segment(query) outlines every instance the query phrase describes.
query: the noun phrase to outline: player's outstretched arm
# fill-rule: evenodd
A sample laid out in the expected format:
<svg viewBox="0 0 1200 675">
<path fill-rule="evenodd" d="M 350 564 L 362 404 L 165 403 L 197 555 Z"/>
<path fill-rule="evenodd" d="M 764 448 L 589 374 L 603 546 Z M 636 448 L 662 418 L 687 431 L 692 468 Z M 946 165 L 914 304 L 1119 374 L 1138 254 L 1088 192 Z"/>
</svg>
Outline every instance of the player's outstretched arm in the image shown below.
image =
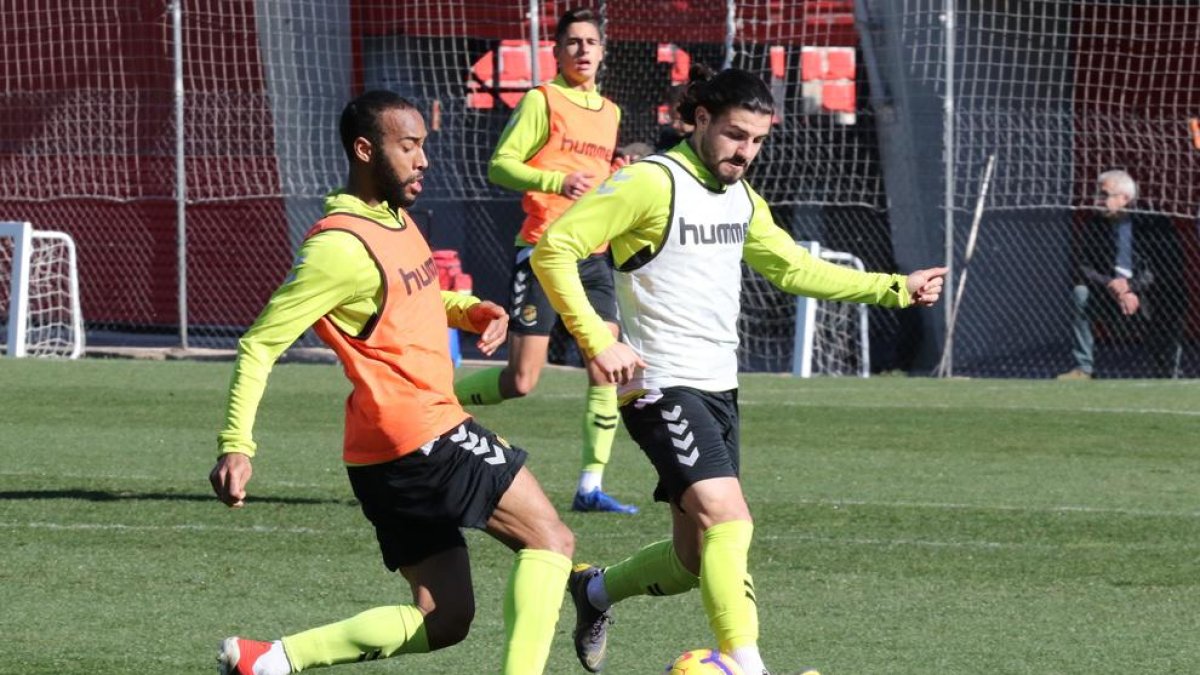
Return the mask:
<svg viewBox="0 0 1200 675">
<path fill-rule="evenodd" d="M 246 495 L 246 486 L 252 475 L 252 464 L 249 456 L 238 452 L 230 452 L 220 456 L 210 474 L 209 479 L 214 491 L 221 502 L 232 508 L 239 508 L 243 506 Z"/>
<path fill-rule="evenodd" d="M 352 271 L 365 270 L 367 274 L 376 274 L 372 260 L 359 240 L 348 232 L 330 231 L 321 233 L 307 240 L 302 246 L 287 279 L 275 292 L 255 322 L 238 343 L 238 353 L 228 394 L 224 426 L 218 435 L 219 459 L 210 474 L 210 482 L 219 499 L 230 507 L 242 506 L 245 495 L 245 487 L 251 476 L 250 458 L 257 452 L 252 429 L 271 369 L 282 353 L 312 325 L 346 298 L 352 298 L 356 288 L 363 287 L 362 295 L 372 298 L 375 290 L 360 282 Z"/>
<path fill-rule="evenodd" d="M 912 304 L 922 306 L 933 306 L 939 298 L 942 291 L 945 276 L 948 270 L 945 266 L 914 271 L 908 275 L 906 281 L 906 288 L 912 300 Z"/>
</svg>

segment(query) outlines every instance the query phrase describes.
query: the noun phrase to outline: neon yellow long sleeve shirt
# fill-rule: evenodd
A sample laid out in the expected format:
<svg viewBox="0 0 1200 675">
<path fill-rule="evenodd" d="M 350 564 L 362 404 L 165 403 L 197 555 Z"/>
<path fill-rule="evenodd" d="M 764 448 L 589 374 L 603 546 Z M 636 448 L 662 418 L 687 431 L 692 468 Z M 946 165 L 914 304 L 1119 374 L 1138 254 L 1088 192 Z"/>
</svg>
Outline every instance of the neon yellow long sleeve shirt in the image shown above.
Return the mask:
<svg viewBox="0 0 1200 675">
<path fill-rule="evenodd" d="M 256 450 L 252 430 L 271 369 L 283 352 L 320 318 L 327 315 L 338 328 L 350 335 L 358 335 L 380 309 L 384 283 L 373 259 L 361 241 L 348 232 L 326 231 L 309 238 L 301 245 L 287 278 L 271 297 L 256 320 L 239 341 L 238 352 L 229 389 L 224 426 L 218 437 L 219 453 L 238 452 L 253 456 Z M 392 228 L 401 226 L 399 216 L 384 204 L 372 208 L 351 194 L 335 191 L 326 198 L 324 212 L 353 213 Z M 442 292 L 450 326 L 474 332 L 465 310 L 481 301 L 474 297 L 451 292 Z"/>
<path fill-rule="evenodd" d="M 550 130 L 546 96 L 536 88 L 528 91 L 521 99 L 503 131 L 489 163 L 488 178 L 492 183 L 513 191 L 557 193 L 561 191 L 565 174 L 557 171 L 542 171 L 526 164 L 542 147 L 549 137 Z M 604 99 L 596 88 L 581 90 L 571 88 L 560 74 L 547 85 L 555 88 L 575 104 L 590 110 L 598 110 L 604 105 Z"/>
<path fill-rule="evenodd" d="M 605 242 L 609 242 L 617 268 L 635 256 L 650 256 L 657 250 L 666 235 L 671 206 L 671 178 L 663 167 L 653 162 L 637 162 L 609 177 L 600 187 L 587 193 L 566 213 L 549 227 L 532 254 L 532 265 L 550 301 L 583 350 L 591 358 L 614 342 L 614 338 L 588 301 L 577 272 L 577 262 Z M 889 307 L 905 307 L 912 303 L 903 275 L 860 272 L 815 258 L 774 222 L 768 206 L 759 194 L 749 189 L 754 211 L 743 246 L 743 260 L 777 287 L 789 293 L 825 299 L 876 304 Z M 686 141 L 666 153 L 699 179 L 716 190 L 720 186 Z"/>
</svg>

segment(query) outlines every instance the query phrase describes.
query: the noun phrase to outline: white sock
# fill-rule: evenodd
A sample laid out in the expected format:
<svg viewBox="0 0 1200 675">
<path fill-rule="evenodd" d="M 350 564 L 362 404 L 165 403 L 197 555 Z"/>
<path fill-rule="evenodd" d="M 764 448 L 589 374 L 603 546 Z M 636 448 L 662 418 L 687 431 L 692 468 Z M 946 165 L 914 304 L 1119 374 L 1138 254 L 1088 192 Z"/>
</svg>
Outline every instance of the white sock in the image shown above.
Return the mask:
<svg viewBox="0 0 1200 675">
<path fill-rule="evenodd" d="M 604 584 L 603 573 L 590 577 L 586 591 L 590 603 L 597 609 L 601 611 L 606 611 L 612 604 L 607 592 Z"/>
<path fill-rule="evenodd" d="M 585 471 L 581 472 L 577 489 L 578 494 L 586 494 L 602 487 L 602 483 L 603 473 L 598 471 Z"/>
<path fill-rule="evenodd" d="M 293 672 L 286 655 L 282 641 L 276 640 L 271 643 L 270 649 L 257 659 L 253 668 L 254 675 L 288 675 Z"/>
<path fill-rule="evenodd" d="M 763 673 L 767 670 L 756 645 L 746 645 L 732 649 L 731 655 L 741 668 L 747 675 Z"/>
</svg>

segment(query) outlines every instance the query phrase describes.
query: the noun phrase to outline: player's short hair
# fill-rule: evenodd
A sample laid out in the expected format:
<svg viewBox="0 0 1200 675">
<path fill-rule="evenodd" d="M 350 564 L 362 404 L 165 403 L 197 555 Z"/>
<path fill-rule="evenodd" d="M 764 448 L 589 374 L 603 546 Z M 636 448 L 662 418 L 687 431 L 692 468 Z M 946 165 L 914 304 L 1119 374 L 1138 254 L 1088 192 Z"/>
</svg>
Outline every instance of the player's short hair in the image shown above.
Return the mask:
<svg viewBox="0 0 1200 675">
<path fill-rule="evenodd" d="M 382 113 L 390 109 L 416 110 L 416 106 L 407 99 L 394 92 L 385 90 L 372 90 L 363 93 L 348 103 L 342 111 L 339 124 L 339 131 L 344 150 L 350 163 L 354 161 L 354 141 L 361 136 L 377 147 L 382 141 L 382 131 L 378 120 Z"/>
<path fill-rule="evenodd" d="M 556 25 L 554 36 L 555 44 L 561 44 L 572 24 L 585 22 L 590 23 L 595 26 L 601 37 L 602 42 L 604 37 L 599 18 L 592 10 L 584 8 L 567 10 L 559 19 Z"/>
<path fill-rule="evenodd" d="M 731 108 L 741 108 L 753 112 L 769 114 L 774 112 L 774 97 L 765 82 L 758 76 L 742 69 L 728 69 L 714 75 L 707 67 L 693 65 L 689 72 L 690 83 L 679 106 L 680 117 L 688 124 L 696 124 L 695 110 L 703 106 L 715 119 Z"/>
<path fill-rule="evenodd" d="M 1111 181 L 1120 192 L 1129 198 L 1130 202 L 1136 201 L 1138 194 L 1138 187 L 1136 182 L 1129 173 L 1123 170 L 1116 169 L 1106 171 L 1100 174 L 1097 179 L 1097 185 L 1102 185 L 1107 182 Z"/>
</svg>

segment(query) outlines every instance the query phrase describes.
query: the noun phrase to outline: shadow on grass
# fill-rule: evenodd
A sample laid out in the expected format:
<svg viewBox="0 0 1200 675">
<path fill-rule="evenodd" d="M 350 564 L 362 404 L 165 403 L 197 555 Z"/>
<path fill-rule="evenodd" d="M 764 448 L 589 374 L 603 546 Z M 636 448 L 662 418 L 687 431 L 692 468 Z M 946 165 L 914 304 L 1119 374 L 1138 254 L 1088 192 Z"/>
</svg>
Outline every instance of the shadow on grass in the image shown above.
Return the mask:
<svg viewBox="0 0 1200 675">
<path fill-rule="evenodd" d="M 44 490 L 28 490 L 0 491 L 0 501 L 37 500 L 78 500 L 96 502 L 142 501 L 209 502 L 217 502 L 215 495 L 154 492 L 148 493 L 129 491 L 111 491 L 76 489 L 48 489 Z M 299 497 L 281 497 L 258 495 L 252 495 L 247 498 L 247 503 L 307 505 L 339 504 L 349 506 L 358 506 L 358 501 L 351 499 L 338 499 Z"/>
</svg>

